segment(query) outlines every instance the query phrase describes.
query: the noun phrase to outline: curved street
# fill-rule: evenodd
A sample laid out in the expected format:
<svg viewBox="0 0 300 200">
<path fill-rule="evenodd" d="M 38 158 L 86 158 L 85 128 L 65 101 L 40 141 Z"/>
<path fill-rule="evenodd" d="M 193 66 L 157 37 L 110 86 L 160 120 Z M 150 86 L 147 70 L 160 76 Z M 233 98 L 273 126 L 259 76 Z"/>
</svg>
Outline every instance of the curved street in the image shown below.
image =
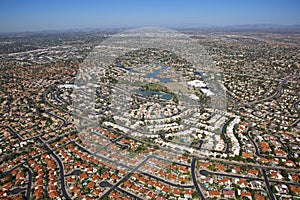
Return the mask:
<svg viewBox="0 0 300 200">
<path fill-rule="evenodd" d="M 191 163 L 191 173 L 193 182 L 197 192 L 198 192 L 199 197 L 200 195 L 201 200 L 205 200 L 205 198 L 197 182 L 196 173 L 196 172 L 195 168 L 197 159 L 194 157 L 193 156 Z"/>
</svg>

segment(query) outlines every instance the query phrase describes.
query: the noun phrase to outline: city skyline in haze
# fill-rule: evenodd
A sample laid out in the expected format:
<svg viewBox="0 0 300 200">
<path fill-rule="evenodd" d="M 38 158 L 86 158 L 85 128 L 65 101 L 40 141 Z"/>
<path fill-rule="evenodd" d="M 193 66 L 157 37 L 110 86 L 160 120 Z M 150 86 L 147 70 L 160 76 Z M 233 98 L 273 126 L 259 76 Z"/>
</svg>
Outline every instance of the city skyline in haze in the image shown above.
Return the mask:
<svg viewBox="0 0 300 200">
<path fill-rule="evenodd" d="M 198 0 L 190 0 L 186 1 L 180 0 L 171 0 L 161 1 L 157 0 L 145 1 L 130 0 L 126 1 L 119 0 L 83 1 L 84 0 L 44 1 L 30 0 L 26 1 L 14 0 L 2 0 L 0 3 L 0 32 L 15 32 L 32 31 L 55 30 L 98 28 L 136 27 L 147 26 L 169 27 L 206 26 L 222 26 L 252 24 L 272 24 L 291 25 L 300 24 L 300 15 L 298 11 L 300 7 L 300 1 L 294 0 L 259 0 L 246 1 L 228 0 L 224 1 L 220 0 Z"/>
</svg>

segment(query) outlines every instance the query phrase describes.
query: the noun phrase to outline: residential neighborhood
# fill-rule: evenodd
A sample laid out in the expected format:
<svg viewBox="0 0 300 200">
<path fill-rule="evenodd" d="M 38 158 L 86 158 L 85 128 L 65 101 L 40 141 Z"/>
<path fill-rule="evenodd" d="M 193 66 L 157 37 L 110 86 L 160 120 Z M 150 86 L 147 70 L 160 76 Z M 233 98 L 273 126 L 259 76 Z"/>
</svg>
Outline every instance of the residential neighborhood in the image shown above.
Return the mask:
<svg viewBox="0 0 300 200">
<path fill-rule="evenodd" d="M 150 48 L 148 43 L 142 48 L 136 49 L 137 38 L 130 39 L 132 32 L 105 31 L 66 33 L 49 33 L 48 39 L 39 34 L 20 37 L 17 33 L 11 37 L 0 35 L 0 82 L 0 199 L 7 199 L 156 199 L 177 199 L 181 200 L 198 199 L 234 199 L 267 200 L 300 199 L 300 91 L 299 32 L 204 30 L 184 30 L 168 38 L 169 31 L 143 34 L 158 34 L 157 48 Z M 202 55 L 186 56 L 194 46 L 198 48 Z M 35 48 L 36 42 L 41 46 L 45 43 L 44 48 Z M 119 41 L 118 36 L 126 38 L 126 42 Z M 180 46 L 190 41 L 192 37 L 193 44 Z M 202 60 L 197 66 L 191 61 Z M 163 48 L 172 46 L 173 50 Z M 129 47 L 122 47 L 124 43 Z"/>
</svg>

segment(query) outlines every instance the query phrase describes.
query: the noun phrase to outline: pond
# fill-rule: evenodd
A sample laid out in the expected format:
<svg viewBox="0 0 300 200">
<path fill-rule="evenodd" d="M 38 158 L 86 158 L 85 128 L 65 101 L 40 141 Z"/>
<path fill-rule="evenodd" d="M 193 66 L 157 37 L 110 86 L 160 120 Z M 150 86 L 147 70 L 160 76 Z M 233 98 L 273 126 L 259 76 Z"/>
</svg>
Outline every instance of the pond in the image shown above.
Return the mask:
<svg viewBox="0 0 300 200">
<path fill-rule="evenodd" d="M 145 78 L 153 78 L 157 79 L 161 82 L 166 83 L 171 82 L 171 79 L 169 78 L 162 78 L 158 77 L 158 74 L 161 72 L 159 71 L 166 70 L 170 67 L 166 66 L 162 66 L 161 68 L 153 71 L 154 72 L 148 73 L 145 75 Z"/>
<path fill-rule="evenodd" d="M 160 99 L 163 99 L 168 101 L 173 99 L 174 97 L 174 95 L 172 94 L 159 91 L 145 90 L 138 90 L 137 93 L 141 95 L 146 97 L 150 97 L 155 95 L 159 96 Z"/>
</svg>

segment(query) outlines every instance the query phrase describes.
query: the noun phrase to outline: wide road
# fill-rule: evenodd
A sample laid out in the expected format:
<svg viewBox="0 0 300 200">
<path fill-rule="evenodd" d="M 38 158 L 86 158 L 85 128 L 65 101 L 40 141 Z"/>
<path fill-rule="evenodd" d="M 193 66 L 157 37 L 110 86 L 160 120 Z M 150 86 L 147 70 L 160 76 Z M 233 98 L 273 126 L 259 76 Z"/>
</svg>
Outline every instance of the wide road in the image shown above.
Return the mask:
<svg viewBox="0 0 300 200">
<path fill-rule="evenodd" d="M 229 152 L 229 142 L 227 137 L 225 133 L 226 133 L 226 129 L 229 124 L 236 118 L 233 117 L 231 118 L 226 122 L 225 123 L 222 128 L 221 134 L 222 134 L 225 140 L 226 141 L 224 141 L 226 145 L 225 152 L 226 153 L 228 154 Z"/>
<path fill-rule="evenodd" d="M 252 143 L 255 149 L 255 153 L 258 157 L 262 157 L 262 155 L 260 153 L 259 149 L 256 144 L 255 142 L 249 134 L 249 129 L 247 130 L 245 135 L 248 136 L 249 139 Z"/>
<path fill-rule="evenodd" d="M 151 156 L 149 156 L 145 159 L 135 167 L 127 174 L 118 182 L 101 196 L 101 199 L 106 197 L 114 190 L 125 181 L 129 178 L 132 174 L 133 173 L 139 169 L 137 168 L 139 168 L 146 162 L 151 158 L 153 157 Z"/>
<path fill-rule="evenodd" d="M 71 200 L 71 199 L 66 190 L 65 183 L 65 178 L 63 165 L 60 159 L 59 158 L 46 143 L 43 142 L 41 138 L 38 137 L 37 139 L 42 145 L 46 150 L 50 152 L 57 162 L 59 166 L 60 171 L 60 175 L 61 183 L 62 192 L 64 196 L 67 200 Z"/>
<path fill-rule="evenodd" d="M 266 171 L 267 170 L 263 169 L 261 170 L 266 184 L 266 186 L 268 190 L 269 195 L 271 200 L 275 200 L 275 198 L 270 186 L 270 184 L 267 176 Z"/>
<path fill-rule="evenodd" d="M 9 130 L 13 136 L 14 135 L 18 140 L 23 141 L 25 140 L 17 133 L 16 132 L 11 126 L 1 125 L 0 126 L 1 127 L 5 128 L 9 129 Z"/>
<path fill-rule="evenodd" d="M 29 199 L 30 199 L 31 190 L 32 180 L 32 171 L 28 168 L 23 165 L 22 164 L 22 168 L 23 168 L 27 171 L 29 176 L 27 189 L 26 192 L 26 198 Z"/>
<path fill-rule="evenodd" d="M 191 173 L 193 182 L 196 189 L 201 199 L 201 200 L 205 200 L 205 198 L 202 192 L 201 191 L 201 190 L 197 182 L 195 171 L 195 167 L 197 159 L 194 157 L 193 156 L 191 163 Z"/>
</svg>

